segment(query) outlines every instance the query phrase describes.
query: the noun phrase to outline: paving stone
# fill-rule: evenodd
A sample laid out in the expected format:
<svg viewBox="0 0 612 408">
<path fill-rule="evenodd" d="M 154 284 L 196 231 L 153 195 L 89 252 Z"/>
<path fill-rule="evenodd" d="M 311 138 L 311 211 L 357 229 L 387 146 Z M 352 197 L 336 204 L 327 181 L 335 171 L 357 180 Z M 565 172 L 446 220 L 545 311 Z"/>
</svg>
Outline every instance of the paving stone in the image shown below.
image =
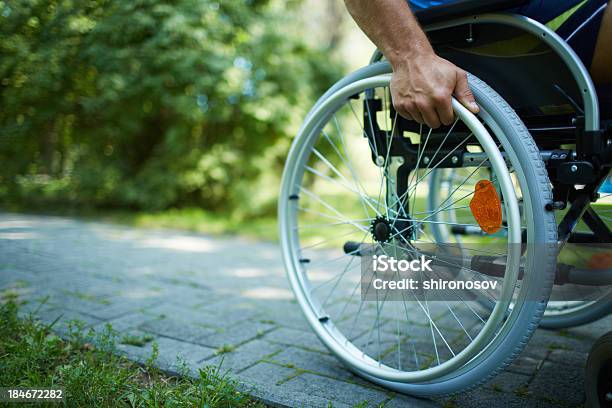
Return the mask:
<svg viewBox="0 0 612 408">
<path fill-rule="evenodd" d="M 284 406 L 287 399 L 291 397 L 291 392 L 286 391 L 281 383 L 298 374 L 296 370 L 279 366 L 264 362 L 255 365 L 243 371 L 238 375 L 233 375 L 243 384 L 242 388 L 262 399 L 265 402 L 270 402 L 274 405 L 279 404 Z M 294 400 L 295 406 L 301 406 L 299 401 Z"/>
<path fill-rule="evenodd" d="M 158 356 L 154 363 L 160 368 L 164 370 L 179 374 L 190 374 L 197 378 L 198 370 L 206 366 L 202 361 L 214 356 L 215 350 L 211 348 L 163 337 L 155 337 L 142 346 L 127 344 L 121 342 L 122 337 L 119 337 L 117 347 L 118 351 L 124 354 L 131 360 L 144 363 L 151 359 L 154 351 L 154 345 L 156 345 L 158 350 Z M 132 331 L 132 335 L 141 336 L 149 333 L 138 331 Z"/>
<path fill-rule="evenodd" d="M 147 321 L 140 326 L 144 330 L 149 331 L 163 336 L 180 340 L 196 343 L 201 339 L 208 335 L 216 333 L 214 329 L 204 327 L 193 324 L 180 321 L 167 317 L 164 318 L 151 320 Z"/>
<path fill-rule="evenodd" d="M 52 330 L 63 336 L 67 336 L 70 332 L 71 328 L 76 328 L 78 324 L 84 329 L 90 328 L 101 323 L 101 320 L 86 315 L 81 313 L 68 310 L 64 310 L 55 308 L 46 308 L 40 310 L 36 315 L 41 322 L 48 325 L 52 325 Z"/>
<path fill-rule="evenodd" d="M 545 362 L 528 387 L 529 392 L 540 399 L 546 399 L 558 404 L 561 403 L 574 406 L 581 405 L 584 401 L 584 385 L 583 370 L 577 367 L 563 365 L 549 362 Z"/>
<path fill-rule="evenodd" d="M 155 319 L 155 316 L 150 315 L 142 312 L 132 312 L 113 319 L 110 319 L 99 324 L 93 327 L 95 330 L 104 329 L 105 325 L 110 324 L 115 331 L 122 332 L 128 331 L 131 329 L 137 328 L 144 323 Z"/>
<path fill-rule="evenodd" d="M 368 406 L 376 406 L 389 399 L 390 393 L 358 384 L 350 383 L 337 380 L 308 373 L 305 373 L 291 379 L 283 384 L 285 388 L 315 396 L 322 398 L 329 398 L 335 406 L 337 403 L 353 405 L 354 404 L 365 404 Z"/>
<path fill-rule="evenodd" d="M 384 408 L 403 408 L 407 407 L 422 408 L 427 408 L 440 407 L 441 404 L 431 400 L 422 398 L 418 398 L 406 395 L 401 394 L 397 394 L 389 400 L 384 403 Z"/>
<path fill-rule="evenodd" d="M 574 366 L 578 367 L 582 369 L 585 367 L 588 356 L 588 353 L 582 353 L 573 351 L 563 350 L 552 350 L 549 354 L 547 359 L 552 362 L 569 366 Z"/>
<path fill-rule="evenodd" d="M 556 404 L 530 397 L 517 396 L 516 394 L 512 393 L 496 392 L 488 390 L 484 391 L 481 390 L 460 394 L 453 398 L 440 400 L 440 405 L 447 406 L 451 406 L 475 408 L 490 408 L 494 407 L 515 408 L 559 408 Z"/>
<path fill-rule="evenodd" d="M 197 324 L 206 327 L 219 329 L 234 325 L 247 320 L 252 319 L 254 315 L 258 314 L 258 311 L 253 308 L 240 307 L 228 310 L 227 316 L 223 315 L 222 310 L 212 310 L 196 305 L 189 307 L 185 305 L 179 305 L 176 303 L 164 303 L 148 309 L 147 312 L 152 314 L 165 316 L 173 319 Z"/>
<path fill-rule="evenodd" d="M 589 352 L 592 345 L 592 341 L 584 338 L 577 338 L 567 334 L 567 332 L 557 332 L 542 330 L 538 330 L 532 337 L 529 344 L 534 348 L 545 348 L 551 351 L 558 349 L 568 350 L 578 352 Z"/>
<path fill-rule="evenodd" d="M 526 375 L 522 375 L 506 371 L 499 374 L 487 383 L 486 387 L 487 387 L 494 391 L 502 391 L 510 393 L 514 392 L 523 388 L 527 386 L 532 376 Z"/>
<path fill-rule="evenodd" d="M 269 358 L 272 362 L 298 369 L 308 371 L 345 381 L 361 382 L 361 379 L 352 374 L 340 361 L 333 357 L 325 354 L 292 347 L 290 347 L 283 350 L 279 353 Z"/>
<path fill-rule="evenodd" d="M 542 360 L 538 359 L 528 356 L 521 356 L 514 360 L 514 361 L 510 366 L 506 368 L 506 371 L 514 373 L 526 375 L 530 376 L 536 373 L 537 369 L 543 362 Z"/>
<path fill-rule="evenodd" d="M 91 309 L 84 310 L 83 313 L 105 320 L 110 320 L 119 318 L 128 314 L 148 309 L 151 305 L 155 304 L 155 300 L 129 300 L 112 298 L 110 304 Z"/>
<path fill-rule="evenodd" d="M 256 316 L 261 315 L 261 311 L 257 304 L 252 302 L 243 300 L 234 296 L 228 296 L 225 300 L 220 302 L 206 303 L 198 306 L 198 309 L 203 316 L 209 316 L 214 317 L 215 322 L 219 321 L 224 322 L 228 325 L 232 325 L 238 322 L 254 319 Z"/>
<path fill-rule="evenodd" d="M 66 334 L 68 320 L 79 319 L 99 333 L 110 323 L 119 336 L 152 334 L 159 348 L 158 366 L 173 372 L 182 370 L 175 359 L 180 356 L 189 375 L 197 376 L 199 368 L 220 366 L 238 380 L 240 388 L 271 406 L 312 407 L 351 407 L 367 400 L 370 407 L 384 402 L 387 406 L 532 407 L 573 406 L 582 404 L 583 363 L 593 341 L 612 327 L 612 316 L 584 326 L 561 331 L 538 330 L 526 349 L 516 361 L 487 385 L 453 398 L 419 399 L 383 390 L 349 372 L 325 347 L 311 330 L 291 294 L 281 262 L 277 245 L 234 238 L 229 239 L 167 230 L 152 231 L 99 223 L 86 223 L 65 218 L 0 213 L 0 290 L 11 287 L 25 303 L 20 310 L 22 316 L 35 311 L 42 321 L 49 323 L 63 313 L 55 328 L 62 335 Z M 456 338 L 448 338 L 454 348 L 460 346 L 462 331 L 444 303 L 431 305 L 438 326 L 458 334 Z M 359 322 L 353 337 L 365 344 L 376 313 L 375 305 L 369 304 L 361 310 Z M 152 341 L 140 347 L 118 343 L 118 350 L 134 360 L 143 362 L 151 356 Z M 410 304 L 411 335 L 418 338 L 429 334 L 429 327 L 419 317 L 418 305 Z M 394 309 L 388 305 L 382 312 L 381 329 L 383 343 L 394 336 Z M 336 322 L 339 327 L 349 326 L 360 307 L 355 301 L 345 309 L 345 320 Z M 465 321 L 473 317 L 460 305 L 450 302 L 457 316 Z M 344 299 L 334 298 L 328 305 L 329 310 L 341 311 L 345 305 Z M 237 346 L 233 351 L 219 355 L 214 354 L 223 345 Z M 479 328 L 475 325 L 466 329 L 473 333 Z M 20 234 L 21 239 L 6 239 Z M 48 302 L 38 308 L 43 298 Z"/>
<path fill-rule="evenodd" d="M 263 337 L 268 331 L 272 330 L 277 326 L 257 321 L 246 321 L 248 322 L 238 323 L 229 327 L 220 328 L 216 330 L 207 329 L 210 331 L 206 335 L 198 337 L 196 341 L 201 344 L 217 348 L 227 345 L 236 346 L 254 339 Z"/>
<path fill-rule="evenodd" d="M 216 366 L 220 366 L 222 372 L 239 373 L 267 357 L 277 353 L 282 350 L 282 346 L 258 339 L 257 339 L 239 346 L 232 351 L 204 360 L 201 364 Z"/>
<path fill-rule="evenodd" d="M 301 330 L 286 328 L 280 328 L 266 335 L 266 340 L 276 343 L 288 346 L 295 346 L 324 353 L 329 353 L 327 349 L 313 332 L 306 332 Z"/>
<path fill-rule="evenodd" d="M 237 377 L 243 384 L 240 388 L 251 395 L 259 399 L 267 405 L 271 406 L 292 407 L 309 407 L 326 408 L 331 406 L 336 407 L 348 407 L 355 404 L 340 403 L 330 400 L 328 396 L 323 397 L 307 393 L 303 390 L 296 390 L 292 387 L 285 387 L 286 382 L 279 385 L 279 382 L 285 381 L 290 377 L 296 375 L 295 371 L 291 369 L 280 367 L 266 363 L 260 363 L 244 371 Z"/>
<path fill-rule="evenodd" d="M 213 305 L 226 299 L 227 298 L 211 290 L 196 289 L 189 287 L 185 288 L 185 287 L 178 288 L 175 286 L 170 286 L 166 285 L 162 286 L 162 290 L 159 296 L 162 301 L 173 304 L 185 307 L 190 307 L 195 309 L 200 308 L 204 305 Z"/>
<path fill-rule="evenodd" d="M 265 302 L 265 318 L 272 321 L 280 326 L 304 331 L 311 332 L 311 329 L 298 305 L 296 303 L 288 301 L 277 301 L 270 302 Z"/>
</svg>

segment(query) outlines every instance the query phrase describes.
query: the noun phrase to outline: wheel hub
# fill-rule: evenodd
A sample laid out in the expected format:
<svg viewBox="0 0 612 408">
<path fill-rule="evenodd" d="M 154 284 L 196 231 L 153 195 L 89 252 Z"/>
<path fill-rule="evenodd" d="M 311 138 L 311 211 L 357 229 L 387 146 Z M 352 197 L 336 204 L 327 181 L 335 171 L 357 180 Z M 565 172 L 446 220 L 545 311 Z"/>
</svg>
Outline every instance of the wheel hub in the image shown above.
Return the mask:
<svg viewBox="0 0 612 408">
<path fill-rule="evenodd" d="M 371 233 L 374 240 L 381 243 L 387 242 L 390 240 L 392 227 L 390 221 L 384 217 L 378 216 L 372 223 L 370 229 Z"/>
</svg>

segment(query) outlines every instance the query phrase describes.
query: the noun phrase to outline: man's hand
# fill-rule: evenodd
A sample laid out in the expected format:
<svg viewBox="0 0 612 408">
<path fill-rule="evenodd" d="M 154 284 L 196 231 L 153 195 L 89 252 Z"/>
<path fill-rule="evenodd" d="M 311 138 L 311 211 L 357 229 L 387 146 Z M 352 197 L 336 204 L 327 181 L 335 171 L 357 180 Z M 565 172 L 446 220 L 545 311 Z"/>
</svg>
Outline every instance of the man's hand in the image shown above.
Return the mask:
<svg viewBox="0 0 612 408">
<path fill-rule="evenodd" d="M 479 111 L 468 85 L 466 73 L 451 63 L 437 56 L 411 11 L 406 0 L 345 0 L 348 9 L 357 23 L 382 52 L 391 64 L 394 70 L 391 86 L 393 104 L 400 115 L 435 128 L 443 124 L 447 125 L 453 122 L 454 114 L 450 97 L 453 95 L 467 108 L 475 114 Z"/>
<path fill-rule="evenodd" d="M 454 116 L 451 101 L 452 94 L 467 108 L 473 113 L 480 111 L 468 84 L 466 72 L 460 69 L 453 64 L 431 52 L 432 53 L 421 53 L 415 58 L 395 60 L 393 66 L 393 76 L 391 82 L 391 93 L 394 107 L 401 116 L 427 125 L 432 128 L 438 128 L 441 124 L 448 125 L 453 124 Z"/>
</svg>

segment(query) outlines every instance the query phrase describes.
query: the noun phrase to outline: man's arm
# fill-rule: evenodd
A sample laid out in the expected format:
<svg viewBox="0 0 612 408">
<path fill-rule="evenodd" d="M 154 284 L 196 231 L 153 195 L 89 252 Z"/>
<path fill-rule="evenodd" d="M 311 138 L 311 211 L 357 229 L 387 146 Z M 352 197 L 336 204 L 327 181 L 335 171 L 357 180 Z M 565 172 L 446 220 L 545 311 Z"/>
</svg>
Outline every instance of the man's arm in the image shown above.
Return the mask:
<svg viewBox="0 0 612 408">
<path fill-rule="evenodd" d="M 478 107 L 468 85 L 466 73 L 450 62 L 437 56 L 405 0 L 345 0 L 347 8 L 359 26 L 377 46 L 393 67 L 393 75 L 391 83 L 391 92 L 394 106 L 400 115 L 435 128 L 441 124 L 448 125 L 452 123 L 454 116 L 451 103 L 451 94 L 455 96 L 461 103 L 474 113 L 478 113 Z"/>
</svg>

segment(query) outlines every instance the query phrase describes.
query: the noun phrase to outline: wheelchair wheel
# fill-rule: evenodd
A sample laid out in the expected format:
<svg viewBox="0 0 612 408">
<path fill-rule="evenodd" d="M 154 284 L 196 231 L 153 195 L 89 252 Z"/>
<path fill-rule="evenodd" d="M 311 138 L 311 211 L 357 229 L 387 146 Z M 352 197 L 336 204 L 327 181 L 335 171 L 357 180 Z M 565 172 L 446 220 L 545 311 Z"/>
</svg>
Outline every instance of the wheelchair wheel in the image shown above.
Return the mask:
<svg viewBox="0 0 612 408">
<path fill-rule="evenodd" d="M 587 324 L 600 319 L 612 313 L 612 293 L 609 292 L 596 300 L 584 301 L 549 301 L 544 315 L 541 322 L 541 326 L 548 329 L 562 329 Z"/>
<path fill-rule="evenodd" d="M 571 327 L 589 323 L 606 316 L 612 312 L 612 286 L 582 286 L 565 284 L 554 288 L 541 324 L 544 328 L 557 329 Z M 578 269 L 585 269 L 594 274 L 611 267 L 609 256 L 610 243 L 590 242 L 582 239 L 587 242 L 577 244 L 569 242 L 559 251 L 559 263 L 572 265 Z M 612 220 L 610 216 L 612 205 L 609 195 L 603 195 L 595 202 L 590 204 L 585 212 L 585 216 L 589 215 L 592 224 L 596 218 L 600 229 L 610 231 L 612 227 Z M 593 232 L 584 219 L 577 223 L 574 231 L 577 236 L 590 237 L 596 237 L 599 232 Z M 567 293 L 575 293 L 580 292 L 583 300 L 575 300 L 567 301 Z"/>
<path fill-rule="evenodd" d="M 470 84 L 482 111 L 477 118 L 454 100 L 453 104 L 458 120 L 450 127 L 434 132 L 424 126 L 410 124 L 412 131 L 404 131 L 393 110 L 388 90 L 390 75 L 377 75 L 386 68 L 375 63 L 342 81 L 316 103 L 295 139 L 285 165 L 279 200 L 279 224 L 283 259 L 293 291 L 310 325 L 326 346 L 354 372 L 374 382 L 398 391 L 423 396 L 455 393 L 485 382 L 513 360 L 521 351 L 537 326 L 550 292 L 554 275 L 556 232 L 554 216 L 543 209 L 551 197 L 547 175 L 535 144 L 517 116 L 499 95 L 477 78 L 470 76 Z M 387 301 L 386 297 L 361 301 L 361 269 L 369 250 L 392 251 L 403 255 L 418 253 L 418 243 L 437 244 L 431 233 L 435 213 L 467 206 L 474 192 L 459 193 L 463 185 L 474 180 L 493 180 L 507 221 L 494 239 L 505 250 L 494 253 L 488 250 L 487 243 L 492 237 L 484 237 L 480 249 L 467 248 L 503 260 L 503 274 L 495 277 L 500 283 L 499 291 L 488 294 L 495 307 L 484 311 L 474 299 L 436 299 L 409 292 L 400 300 Z M 428 190 L 426 180 L 434 168 L 453 165 L 464 178 L 453 185 L 454 196 L 438 208 L 428 211 L 425 203 Z M 399 170 L 408 158 L 392 149 L 401 136 L 419 147 L 408 159 L 416 160 L 417 166 L 406 178 L 399 178 Z M 541 244 L 537 255 L 530 250 L 521 258 L 520 247 L 523 228 L 533 242 Z M 481 279 L 474 272 L 457 264 L 466 279 Z M 521 220 L 517 196 L 525 203 L 526 218 Z M 382 140 L 372 139 L 375 127 Z M 473 153 L 454 158 L 460 150 Z M 462 226 L 478 227 L 474 222 Z M 523 274 L 519 284 L 519 268 Z"/>
<path fill-rule="evenodd" d="M 612 312 L 612 289 L 608 287 L 598 287 L 582 288 L 580 291 L 586 300 L 563 300 L 563 291 L 567 290 L 576 293 L 576 287 L 567 284 L 559 287 L 555 286 L 545 312 L 540 323 L 540 327 L 551 329 L 562 329 L 590 323 L 608 315 Z M 454 243 L 460 247 L 465 240 L 469 242 L 471 237 L 478 237 L 484 233 L 479 228 L 458 226 L 458 220 L 471 218 L 469 214 L 457 209 L 439 213 L 435 217 L 436 224 L 432 224 L 432 234 L 437 242 Z M 437 207 L 448 195 L 453 180 L 459 177 L 455 169 L 442 169 L 433 171 L 429 181 L 428 212 Z M 603 221 L 607 223 L 612 221 L 609 217 L 610 210 L 595 204 L 593 210 L 599 214 Z M 581 244 L 581 246 L 574 249 L 574 257 L 585 258 L 579 254 L 586 249 L 586 244 Z M 464 190 L 470 190 L 474 186 L 464 185 Z M 563 251 L 572 252 L 571 248 L 566 247 Z M 484 302 L 484 306 L 490 308 L 491 304 Z"/>
<path fill-rule="evenodd" d="M 596 408 L 612 407 L 612 332 L 609 332 L 596 341 L 592 348 L 587 361 L 585 372 L 585 384 L 586 402 L 585 406 Z"/>
</svg>

